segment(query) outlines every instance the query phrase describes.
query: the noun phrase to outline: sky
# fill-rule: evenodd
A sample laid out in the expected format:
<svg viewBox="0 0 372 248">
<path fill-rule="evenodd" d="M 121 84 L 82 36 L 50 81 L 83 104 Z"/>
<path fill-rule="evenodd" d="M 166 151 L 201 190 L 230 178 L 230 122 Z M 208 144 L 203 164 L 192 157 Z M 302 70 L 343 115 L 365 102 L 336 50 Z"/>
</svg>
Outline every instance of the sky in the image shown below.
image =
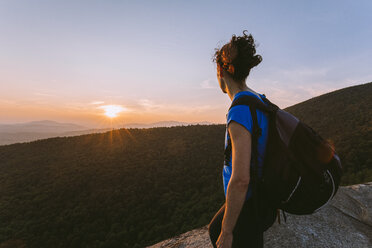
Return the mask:
<svg viewBox="0 0 372 248">
<path fill-rule="evenodd" d="M 253 35 L 263 61 L 252 70 L 246 82 L 248 86 L 257 92 L 265 95 L 280 107 L 284 108 L 322 94 L 335 90 L 372 81 L 372 30 L 371 26 L 372 1 L 367 0 L 309 1 L 302 0 L 266 1 L 210 1 L 204 0 L 170 1 L 68 0 L 0 0 L 0 123 L 15 123 L 42 120 L 50 120 L 80 124 L 89 127 L 106 127 L 110 125 L 124 125 L 128 123 L 147 123 L 163 121 L 202 122 L 225 123 L 227 111 L 231 102 L 230 98 L 220 90 L 216 76 L 216 67 L 212 60 L 215 50 L 230 41 L 232 34 L 241 35 L 244 29 Z"/>
</svg>

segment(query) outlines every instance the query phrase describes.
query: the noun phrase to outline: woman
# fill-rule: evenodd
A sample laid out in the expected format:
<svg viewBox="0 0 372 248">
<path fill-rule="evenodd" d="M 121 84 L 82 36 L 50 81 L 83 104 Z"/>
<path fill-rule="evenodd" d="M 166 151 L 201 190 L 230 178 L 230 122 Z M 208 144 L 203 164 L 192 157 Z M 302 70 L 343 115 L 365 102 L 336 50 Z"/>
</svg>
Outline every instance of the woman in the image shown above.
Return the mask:
<svg viewBox="0 0 372 248">
<path fill-rule="evenodd" d="M 252 119 L 249 107 L 245 105 L 238 105 L 231 108 L 227 115 L 227 120 L 225 140 L 225 149 L 230 141 L 233 148 L 229 155 L 231 159 L 225 160 L 223 168 L 223 183 L 226 202 L 215 215 L 209 225 L 209 232 L 211 241 L 214 247 L 223 248 L 228 248 L 263 247 L 263 231 L 258 230 L 257 220 L 252 202 L 252 188 L 250 184 L 250 168 L 256 165 L 260 176 L 261 172 L 268 131 L 268 120 L 266 114 L 257 110 L 257 119 L 262 132 L 258 139 L 258 152 L 257 165 L 251 163 L 252 131 Z M 243 36 L 237 37 L 233 35 L 231 40 L 220 49 L 216 50 L 214 60 L 217 65 L 217 76 L 222 92 L 227 94 L 232 101 L 243 95 L 254 95 L 262 101 L 263 96 L 246 85 L 246 81 L 251 69 L 259 64 L 263 58 L 259 55 L 255 55 L 256 51 L 255 47 L 254 40 L 251 34 L 247 35 L 244 30 Z"/>
</svg>

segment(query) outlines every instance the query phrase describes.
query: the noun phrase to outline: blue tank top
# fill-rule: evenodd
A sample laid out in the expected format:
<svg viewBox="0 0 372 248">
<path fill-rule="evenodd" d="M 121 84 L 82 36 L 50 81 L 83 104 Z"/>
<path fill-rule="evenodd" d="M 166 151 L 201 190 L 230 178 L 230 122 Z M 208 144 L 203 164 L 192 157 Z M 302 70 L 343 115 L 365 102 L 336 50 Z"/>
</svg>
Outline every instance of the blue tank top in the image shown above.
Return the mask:
<svg viewBox="0 0 372 248">
<path fill-rule="evenodd" d="M 243 105 L 238 105 L 231 108 L 226 116 L 227 120 L 225 135 L 225 149 L 227 145 L 230 138 L 227 127 L 232 120 L 242 125 L 252 134 L 253 123 L 249 106 Z M 258 172 L 260 177 L 262 176 L 262 169 L 268 133 L 268 119 L 266 114 L 261 111 L 256 109 L 258 125 L 262 129 L 262 133 L 258 140 Z M 226 199 L 227 188 L 231 177 L 232 171 L 232 159 L 230 159 L 229 164 L 224 163 L 222 177 L 223 177 L 223 181 L 225 197 Z M 248 91 L 241 91 L 234 95 L 233 101 L 243 95 L 252 95 L 258 97 L 254 94 Z M 250 198 L 252 194 L 252 190 L 251 185 L 249 185 L 246 197 L 246 201 Z M 250 166 L 257 166 L 257 165 L 253 164 L 252 158 Z M 259 94 L 262 99 L 266 96 Z M 232 156 L 230 151 L 230 157 Z M 262 102 L 264 100 L 260 99 Z"/>
</svg>

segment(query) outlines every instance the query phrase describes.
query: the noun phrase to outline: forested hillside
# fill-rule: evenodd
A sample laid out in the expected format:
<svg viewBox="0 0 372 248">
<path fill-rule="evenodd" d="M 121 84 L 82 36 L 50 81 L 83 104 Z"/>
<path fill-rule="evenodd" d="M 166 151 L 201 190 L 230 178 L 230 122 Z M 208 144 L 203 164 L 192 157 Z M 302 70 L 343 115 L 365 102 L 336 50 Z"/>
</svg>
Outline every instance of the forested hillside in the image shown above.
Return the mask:
<svg viewBox="0 0 372 248">
<path fill-rule="evenodd" d="M 205 224 L 223 200 L 221 177 L 224 131 L 223 125 L 196 126 L 186 127 L 156 128 L 146 129 L 123 129 L 105 133 L 62 138 L 54 138 L 28 143 L 0 146 L 0 242 L 23 242 L 29 247 L 141 247 Z"/>
<path fill-rule="evenodd" d="M 195 125 L 193 126 L 156 128 L 144 129 L 121 129 L 102 133 L 60 138 L 53 138 L 27 143 L 0 146 L 0 247 L 143 247 L 207 224 L 224 201 L 222 182 L 223 148 L 225 125 Z M 344 184 L 353 184 L 372 180 L 371 169 L 371 156 L 372 152 L 371 137 L 371 107 L 372 83 L 344 89 L 321 96 L 291 107 L 287 109 L 312 126 L 324 137 L 333 141 L 345 167 Z"/>
<path fill-rule="evenodd" d="M 344 174 L 342 182 L 346 185 L 370 181 L 372 180 L 372 83 L 359 85 L 346 88 L 325 94 L 287 108 L 286 110 L 296 116 L 301 120 L 310 125 L 315 130 L 319 132 L 321 136 L 331 141 L 335 146 L 337 153 L 339 153 L 343 164 Z"/>
</svg>

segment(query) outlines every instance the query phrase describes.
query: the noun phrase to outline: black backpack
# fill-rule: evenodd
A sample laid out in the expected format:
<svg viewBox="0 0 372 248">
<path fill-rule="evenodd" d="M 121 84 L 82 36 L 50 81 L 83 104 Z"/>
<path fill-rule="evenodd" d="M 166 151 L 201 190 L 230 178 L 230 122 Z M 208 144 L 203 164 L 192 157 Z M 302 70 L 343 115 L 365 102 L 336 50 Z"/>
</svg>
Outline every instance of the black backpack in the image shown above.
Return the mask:
<svg viewBox="0 0 372 248">
<path fill-rule="evenodd" d="M 259 178 L 257 168 L 251 165 L 251 180 L 253 192 L 252 196 L 256 202 L 257 218 L 265 218 L 266 211 L 259 211 L 269 206 L 273 209 L 278 209 L 293 214 L 301 215 L 314 213 L 329 202 L 336 193 L 339 186 L 342 173 L 341 161 L 330 144 L 316 133 L 313 129 L 290 114 L 269 101 L 264 94 L 262 99 L 264 103 L 256 97 L 252 95 L 243 95 L 233 101 L 229 109 L 237 105 L 248 105 L 251 113 L 253 122 L 252 135 L 252 159 L 257 167 L 257 159 L 258 153 L 257 148 L 258 138 L 261 134 L 261 130 L 257 122 L 256 108 L 268 114 L 268 137 L 263 166 L 262 177 Z M 225 159 L 228 160 L 231 153 L 231 142 L 229 142 L 225 151 Z M 265 230 L 272 224 L 270 220 L 267 226 L 262 228 Z"/>
</svg>

